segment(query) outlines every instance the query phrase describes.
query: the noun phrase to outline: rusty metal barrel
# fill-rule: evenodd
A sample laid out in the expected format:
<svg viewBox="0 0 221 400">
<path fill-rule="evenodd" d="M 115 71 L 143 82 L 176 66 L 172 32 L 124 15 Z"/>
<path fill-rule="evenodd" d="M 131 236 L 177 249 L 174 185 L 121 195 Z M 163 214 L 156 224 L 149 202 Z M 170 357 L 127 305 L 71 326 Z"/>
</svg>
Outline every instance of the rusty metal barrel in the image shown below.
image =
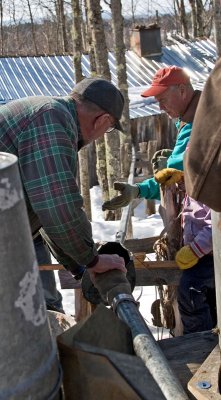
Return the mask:
<svg viewBox="0 0 221 400">
<path fill-rule="evenodd" d="M 51 338 L 41 283 L 26 209 L 23 191 L 18 168 L 17 157 L 8 153 L 0 153 L 0 287 L 0 296 L 1 300 L 0 321 L 0 400 L 22 400 L 26 399 L 39 400 L 60 399 L 60 389 L 62 376 L 57 354 L 57 348 L 55 343 Z"/>
</svg>

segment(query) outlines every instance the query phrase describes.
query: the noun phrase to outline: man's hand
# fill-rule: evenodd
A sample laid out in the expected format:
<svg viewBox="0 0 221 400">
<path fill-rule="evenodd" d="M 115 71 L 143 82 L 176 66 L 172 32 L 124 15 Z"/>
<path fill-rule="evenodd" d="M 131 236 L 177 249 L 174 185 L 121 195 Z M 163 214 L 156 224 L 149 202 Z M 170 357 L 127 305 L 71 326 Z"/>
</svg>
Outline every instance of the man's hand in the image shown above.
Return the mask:
<svg viewBox="0 0 221 400">
<path fill-rule="evenodd" d="M 173 168 L 166 168 L 162 170 L 157 172 L 154 176 L 155 180 L 160 184 L 164 184 L 165 186 L 169 186 L 179 182 L 183 179 L 184 175 L 183 171 L 178 170 Z"/>
<path fill-rule="evenodd" d="M 94 282 L 95 274 L 99 273 L 103 273 L 110 270 L 116 269 L 122 271 L 125 275 L 127 272 L 127 268 L 126 270 L 125 263 L 124 258 L 123 258 L 116 254 L 100 254 L 99 257 L 98 261 L 95 265 L 94 267 L 90 268 L 87 269 L 90 275 L 92 282 Z"/>
<path fill-rule="evenodd" d="M 170 156 L 172 154 L 172 150 L 170 149 L 164 149 L 156 151 L 151 160 L 153 172 L 155 174 L 160 170 L 161 170 L 167 166 L 167 160 Z"/>
<path fill-rule="evenodd" d="M 103 211 L 108 210 L 115 210 L 119 208 L 127 206 L 132 200 L 138 197 L 139 193 L 139 187 L 136 185 L 131 185 L 127 183 L 121 182 L 114 182 L 114 189 L 120 191 L 121 195 L 115 197 L 110 200 L 103 203 L 102 208 Z"/>
<path fill-rule="evenodd" d="M 180 269 L 187 269 L 192 267 L 197 264 L 197 263 L 199 259 L 195 254 L 189 245 L 185 245 L 187 246 L 183 246 L 176 254 L 175 260 Z"/>
</svg>

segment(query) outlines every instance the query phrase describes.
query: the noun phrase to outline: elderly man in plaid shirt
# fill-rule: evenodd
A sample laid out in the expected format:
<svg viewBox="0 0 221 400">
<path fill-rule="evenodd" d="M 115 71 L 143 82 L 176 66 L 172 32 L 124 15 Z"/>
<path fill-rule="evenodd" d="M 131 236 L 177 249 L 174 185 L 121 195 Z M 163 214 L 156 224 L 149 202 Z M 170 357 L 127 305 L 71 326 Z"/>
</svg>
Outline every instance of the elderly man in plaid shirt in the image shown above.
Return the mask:
<svg viewBox="0 0 221 400">
<path fill-rule="evenodd" d="M 98 255 L 93 239 L 91 226 L 83 209 L 83 201 L 76 180 L 77 169 L 78 151 L 82 146 L 104 135 L 104 133 L 115 129 L 122 130 L 119 121 L 123 112 L 124 100 L 122 94 L 113 84 L 101 78 L 86 78 L 75 86 L 71 94 L 65 97 L 30 97 L 10 102 L 0 108 L 0 151 L 15 154 L 18 158 L 20 171 L 33 238 L 39 235 L 39 231 L 46 241 L 51 251 L 58 261 L 64 265 L 75 276 L 79 277 L 82 273 L 82 264 L 87 267 L 91 275 L 104 272 L 111 269 L 118 269 L 126 273 L 124 260 L 117 255 Z"/>
</svg>

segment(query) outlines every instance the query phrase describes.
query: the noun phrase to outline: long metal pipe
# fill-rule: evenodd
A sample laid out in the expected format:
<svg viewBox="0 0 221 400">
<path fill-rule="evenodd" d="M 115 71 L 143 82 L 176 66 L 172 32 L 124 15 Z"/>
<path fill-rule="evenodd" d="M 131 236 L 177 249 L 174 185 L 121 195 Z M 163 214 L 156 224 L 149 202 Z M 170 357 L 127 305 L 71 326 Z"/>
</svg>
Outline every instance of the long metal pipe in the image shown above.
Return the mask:
<svg viewBox="0 0 221 400">
<path fill-rule="evenodd" d="M 134 301 L 127 300 L 119 301 L 117 295 L 112 303 L 116 303 L 115 311 L 119 318 L 127 324 L 131 330 L 135 352 L 143 361 L 149 371 L 161 390 L 167 400 L 185 400 L 189 399 L 183 388 L 171 369 L 166 358 L 165 358 L 164 354 L 158 345 L 140 313 Z M 120 298 L 123 295 L 119 295 Z"/>
</svg>

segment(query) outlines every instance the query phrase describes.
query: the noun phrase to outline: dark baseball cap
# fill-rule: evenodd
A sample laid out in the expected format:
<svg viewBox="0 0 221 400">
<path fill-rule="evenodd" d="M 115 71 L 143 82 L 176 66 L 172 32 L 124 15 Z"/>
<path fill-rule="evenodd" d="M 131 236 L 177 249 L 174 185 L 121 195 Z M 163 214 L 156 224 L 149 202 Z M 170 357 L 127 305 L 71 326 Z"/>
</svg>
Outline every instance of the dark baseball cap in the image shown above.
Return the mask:
<svg viewBox="0 0 221 400">
<path fill-rule="evenodd" d="M 77 93 L 81 95 L 86 99 L 94 103 L 108 113 L 114 117 L 115 117 L 116 121 L 115 127 L 120 131 L 124 132 L 123 131 L 122 127 L 119 121 L 122 115 L 124 104 L 124 98 L 120 91 L 114 86 L 111 82 L 101 78 L 96 77 L 86 78 L 76 84 L 73 90 L 73 93 Z"/>
</svg>

